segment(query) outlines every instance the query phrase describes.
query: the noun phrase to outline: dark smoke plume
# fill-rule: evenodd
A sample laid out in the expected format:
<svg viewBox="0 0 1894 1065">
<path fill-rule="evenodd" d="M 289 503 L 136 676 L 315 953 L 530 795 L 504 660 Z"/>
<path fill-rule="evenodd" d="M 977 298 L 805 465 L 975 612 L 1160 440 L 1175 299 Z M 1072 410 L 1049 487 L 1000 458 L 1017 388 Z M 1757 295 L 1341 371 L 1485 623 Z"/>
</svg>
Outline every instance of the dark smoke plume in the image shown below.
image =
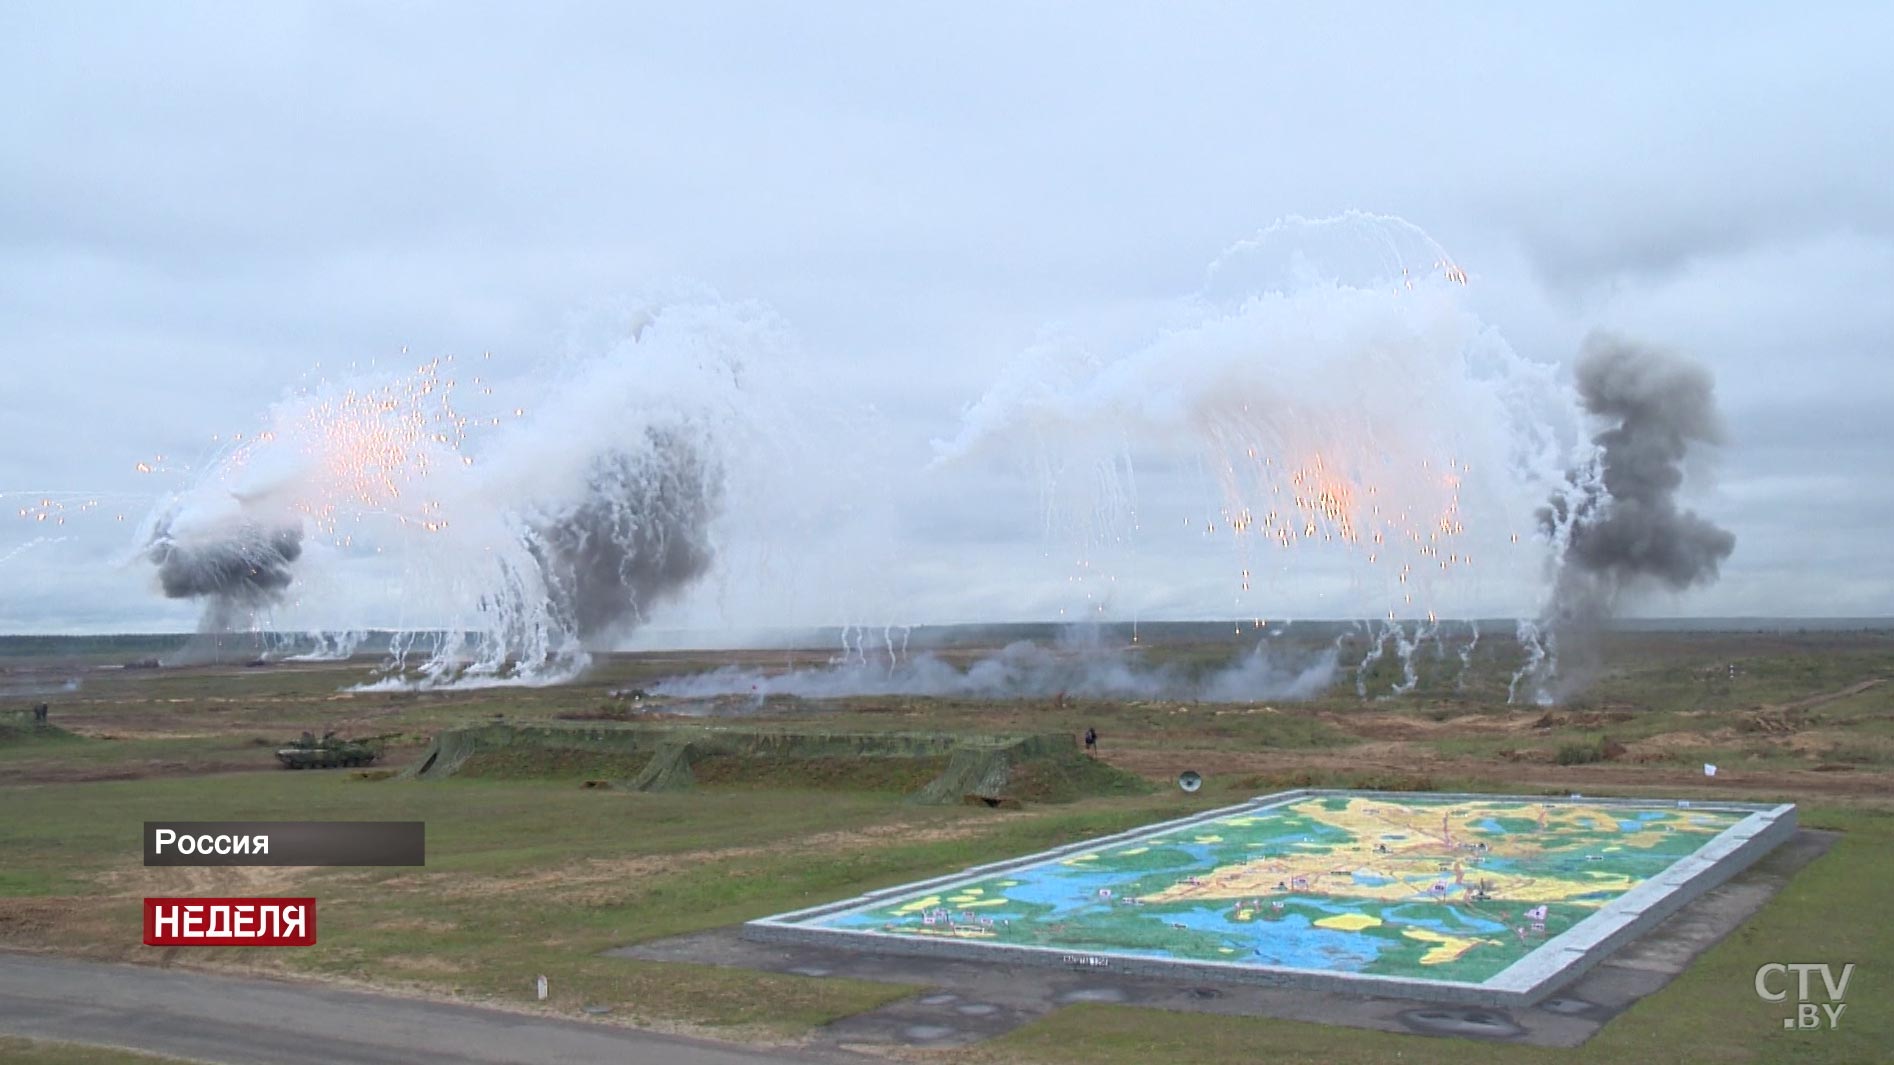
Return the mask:
<svg viewBox="0 0 1894 1065">
<path fill-rule="evenodd" d="M 709 529 L 722 504 L 722 469 L 706 447 L 683 430 L 655 428 L 647 431 L 648 450 L 610 452 L 593 461 L 584 501 L 539 523 L 533 547 L 546 577 L 555 609 L 587 645 L 594 645 L 638 626 L 649 608 L 675 596 L 709 569 L 715 557 Z"/>
<path fill-rule="evenodd" d="M 223 635 L 251 628 L 249 614 L 280 602 L 293 579 L 291 567 L 301 555 L 303 532 L 299 526 L 287 525 L 269 528 L 247 521 L 233 525 L 214 539 L 197 542 L 176 540 L 168 520 L 157 525 L 145 555 L 155 566 L 165 596 L 177 599 L 201 599 L 205 605 L 198 628 L 216 647 L 197 640 L 183 654 L 189 661 L 221 656 Z"/>
<path fill-rule="evenodd" d="M 1596 334 L 1588 338 L 1576 369 L 1576 386 L 1585 409 L 1609 426 L 1593 438 L 1599 449 L 1594 463 L 1572 473 L 1570 486 L 1538 513 L 1541 526 L 1563 549 L 1546 618 L 1547 636 L 1581 672 L 1593 656 L 1591 636 L 1640 589 L 1659 586 L 1678 591 L 1714 582 L 1736 542 L 1732 534 L 1677 503 L 1690 449 L 1723 441 L 1712 377 L 1705 367 L 1680 355 L 1645 347 L 1618 337 Z"/>
</svg>

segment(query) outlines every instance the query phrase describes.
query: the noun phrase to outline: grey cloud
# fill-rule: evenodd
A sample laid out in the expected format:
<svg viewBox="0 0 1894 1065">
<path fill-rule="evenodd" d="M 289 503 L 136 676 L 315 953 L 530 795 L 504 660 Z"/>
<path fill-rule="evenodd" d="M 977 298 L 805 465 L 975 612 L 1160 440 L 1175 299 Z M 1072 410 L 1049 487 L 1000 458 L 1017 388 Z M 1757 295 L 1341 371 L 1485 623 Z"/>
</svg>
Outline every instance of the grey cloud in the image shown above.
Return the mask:
<svg viewBox="0 0 1894 1065">
<path fill-rule="evenodd" d="M 199 631 L 215 634 L 248 628 L 248 614 L 281 603 L 293 580 L 293 564 L 301 557 L 303 534 L 301 526 L 285 525 L 270 528 L 248 521 L 222 526 L 209 535 L 182 541 L 174 536 L 168 517 L 157 525 L 146 553 L 156 570 L 163 593 L 169 598 L 199 600 L 205 604 Z"/>
<path fill-rule="evenodd" d="M 715 557 L 710 528 L 721 507 L 724 486 L 715 456 L 685 430 L 667 427 L 648 430 L 645 449 L 604 454 L 593 461 L 582 500 L 539 521 L 531 545 L 553 592 L 553 602 L 582 640 L 605 646 L 644 623 L 650 610 L 677 596 L 708 571 Z"/>
<path fill-rule="evenodd" d="M 1588 412 L 1612 425 L 1594 439 L 1601 449 L 1602 487 L 1610 500 L 1608 512 L 1591 520 L 1581 517 L 1574 524 L 1566 563 L 1618 588 L 1647 577 L 1678 590 L 1715 580 L 1720 565 L 1735 547 L 1734 537 L 1694 512 L 1680 508 L 1676 496 L 1684 481 L 1684 462 L 1692 447 L 1722 443 L 1723 429 L 1715 405 L 1713 380 L 1705 368 L 1677 356 L 1606 335 L 1590 339 L 1576 369 L 1579 397 Z"/>
<path fill-rule="evenodd" d="M 1722 443 L 1723 432 L 1712 375 L 1699 363 L 1680 354 L 1609 335 L 1594 334 L 1581 351 L 1575 374 L 1579 398 L 1587 413 L 1606 426 L 1592 439 L 1597 449 L 1592 461 L 1577 469 L 1538 516 L 1543 534 L 1556 545 L 1552 595 L 1544 614 L 1547 658 L 1531 657 L 1516 681 L 1532 675 L 1540 685 L 1552 680 L 1567 693 L 1586 681 L 1595 664 L 1594 637 L 1633 597 L 1657 588 L 1677 592 L 1714 582 L 1737 544 L 1734 535 L 1679 502 L 1691 452 Z M 1534 641 L 1533 627 L 1522 623 L 1522 638 Z"/>
</svg>

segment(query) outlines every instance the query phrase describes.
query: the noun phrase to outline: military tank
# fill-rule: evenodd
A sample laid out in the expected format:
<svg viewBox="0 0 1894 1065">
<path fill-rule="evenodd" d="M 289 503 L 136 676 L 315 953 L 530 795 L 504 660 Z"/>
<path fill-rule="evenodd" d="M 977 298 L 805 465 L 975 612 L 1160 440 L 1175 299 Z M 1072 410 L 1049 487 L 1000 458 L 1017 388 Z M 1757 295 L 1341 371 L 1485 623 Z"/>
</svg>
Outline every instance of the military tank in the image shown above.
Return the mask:
<svg viewBox="0 0 1894 1065">
<path fill-rule="evenodd" d="M 381 754 L 377 741 L 387 737 L 375 737 L 365 740 L 340 740 L 331 732 L 325 732 L 319 740 L 311 732 L 304 732 L 298 740 L 276 751 L 277 760 L 286 768 L 294 770 L 365 766 L 375 761 Z"/>
</svg>

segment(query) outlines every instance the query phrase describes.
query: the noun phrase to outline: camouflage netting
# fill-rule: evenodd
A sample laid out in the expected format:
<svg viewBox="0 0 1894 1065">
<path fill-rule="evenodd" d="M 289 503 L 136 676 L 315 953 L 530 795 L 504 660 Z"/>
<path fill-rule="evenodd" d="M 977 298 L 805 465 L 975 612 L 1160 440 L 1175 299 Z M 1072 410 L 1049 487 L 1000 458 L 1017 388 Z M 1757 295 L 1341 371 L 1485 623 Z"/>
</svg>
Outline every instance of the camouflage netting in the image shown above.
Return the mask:
<svg viewBox="0 0 1894 1065">
<path fill-rule="evenodd" d="M 755 728 L 664 725 L 494 725 L 441 732 L 418 761 L 401 773 L 404 778 L 430 780 L 461 774 L 501 777 L 582 777 L 608 780 L 639 791 L 675 790 L 705 784 L 837 787 L 900 791 L 923 803 L 1013 800 L 1066 801 L 1086 795 L 1146 790 L 1142 780 L 1082 754 L 1072 736 L 1061 734 L 978 736 L 943 733 L 856 733 Z"/>
<path fill-rule="evenodd" d="M 692 745 L 687 742 L 666 742 L 661 744 L 631 784 L 636 791 L 659 791 L 680 790 L 692 787 L 696 782 L 691 767 Z"/>
</svg>

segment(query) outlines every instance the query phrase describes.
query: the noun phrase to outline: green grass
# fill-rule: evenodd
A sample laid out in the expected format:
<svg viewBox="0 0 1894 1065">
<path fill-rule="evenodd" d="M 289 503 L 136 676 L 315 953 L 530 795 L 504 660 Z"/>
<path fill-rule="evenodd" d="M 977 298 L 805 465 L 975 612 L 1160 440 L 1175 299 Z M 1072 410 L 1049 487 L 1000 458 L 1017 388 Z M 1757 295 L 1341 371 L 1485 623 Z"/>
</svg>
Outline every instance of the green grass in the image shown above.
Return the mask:
<svg viewBox="0 0 1894 1065">
<path fill-rule="evenodd" d="M 1069 1008 L 954 1058 L 955 1062 L 1109 1065 L 1172 1061 L 1219 1065 L 1266 1061 L 1288 1065 L 1343 1065 L 1386 1062 L 1520 1065 L 1612 1065 L 1626 1061 L 1849 1065 L 1884 1060 L 1894 1041 L 1894 1011 L 1888 1010 L 1890 965 L 1894 963 L 1894 924 L 1882 919 L 1888 882 L 1894 881 L 1894 815 L 1832 808 L 1804 811 L 1804 825 L 1843 830 L 1835 848 L 1801 872 L 1758 914 L 1657 993 L 1642 1000 L 1578 1049 L 1550 1049 L 1342 1028 L 1300 1022 L 1088 1005 Z M 1763 963 L 1800 961 L 1858 965 L 1845 997 L 1849 1005 L 1836 1031 L 1798 1032 L 1781 1028 L 1793 1006 L 1760 1001 L 1754 990 L 1754 973 Z"/>
<path fill-rule="evenodd" d="M 1557 749 L 1554 760 L 1557 765 L 1565 766 L 1595 763 L 1607 759 L 1603 738 L 1562 744 Z"/>
<path fill-rule="evenodd" d="M 49 749 L 62 750 L 86 743 L 83 738 L 56 726 L 36 726 L 18 723 L 8 720 L 0 720 L 0 758 L 16 752 L 38 753 Z"/>
<path fill-rule="evenodd" d="M 0 880 L 0 932 L 13 941 L 105 958 L 150 961 L 158 952 L 139 946 L 139 897 L 168 894 L 311 894 L 319 899 L 320 942 L 313 948 L 281 951 L 193 950 L 187 960 L 292 971 L 519 1004 L 532 1002 L 534 975 L 549 975 L 555 1008 L 604 1003 L 620 1017 L 649 1022 L 764 1029 L 786 1037 L 912 993 L 900 986 L 601 958 L 606 948 L 733 923 L 1113 831 L 1196 808 L 1167 794 L 1007 813 L 964 807 L 915 807 L 891 793 L 742 788 L 655 794 L 589 791 L 566 782 L 459 779 L 438 783 L 355 780 L 352 775 L 264 772 L 0 789 L 0 849 L 15 872 Z M 428 823 L 428 865 L 422 869 L 206 870 L 145 869 L 140 863 L 140 825 L 146 819 L 420 819 Z M 96 900 L 39 939 L 7 929 L 6 898 L 52 905 L 87 896 Z"/>
<path fill-rule="evenodd" d="M 157 1056 L 115 1048 L 76 1043 L 43 1041 L 0 1036 L 0 1060 L 12 1065 L 174 1065 L 183 1065 L 184 1059 Z"/>
<path fill-rule="evenodd" d="M 1876 718 L 1885 721 L 1894 716 L 1894 682 L 1885 682 L 1870 689 L 1824 703 L 1810 711 L 1812 718 L 1820 721 L 1843 722 L 1867 718 Z"/>
<path fill-rule="evenodd" d="M 1642 709 L 1731 711 L 1764 704 L 1785 703 L 1836 690 L 1870 677 L 1894 675 L 1894 654 L 1888 653 L 1885 635 L 1877 641 L 1865 635 L 1851 642 L 1874 649 L 1826 649 L 1818 653 L 1774 653 L 1779 649 L 1763 645 L 1746 654 L 1739 640 L 1694 653 L 1673 644 L 1653 647 L 1657 659 L 1648 666 L 1628 665 L 1603 678 L 1572 703 L 1574 708 L 1625 703 Z M 1738 667 L 1733 678 L 1727 668 L 1733 663 Z"/>
<path fill-rule="evenodd" d="M 1829 762 L 1872 766 L 1894 764 L 1894 744 L 1878 737 L 1873 740 L 1860 739 L 1846 741 L 1828 746 L 1821 751 L 1822 758 Z"/>
<path fill-rule="evenodd" d="M 66 739 L 0 744 L 0 765 L 87 768 L 115 766 L 129 769 L 142 762 L 165 762 L 187 767 L 234 760 L 253 762 L 258 765 L 274 764 L 269 752 L 275 749 L 241 737 L 196 738 L 91 738 L 74 736 Z"/>
<path fill-rule="evenodd" d="M 1494 790 L 1468 786 L 1444 785 L 1430 775 L 1395 771 L 1283 770 L 1212 782 L 1208 790 L 1229 795 L 1228 801 L 1240 801 L 1265 792 L 1302 788 L 1427 792 L 1447 790 L 1458 791 Z"/>
</svg>

